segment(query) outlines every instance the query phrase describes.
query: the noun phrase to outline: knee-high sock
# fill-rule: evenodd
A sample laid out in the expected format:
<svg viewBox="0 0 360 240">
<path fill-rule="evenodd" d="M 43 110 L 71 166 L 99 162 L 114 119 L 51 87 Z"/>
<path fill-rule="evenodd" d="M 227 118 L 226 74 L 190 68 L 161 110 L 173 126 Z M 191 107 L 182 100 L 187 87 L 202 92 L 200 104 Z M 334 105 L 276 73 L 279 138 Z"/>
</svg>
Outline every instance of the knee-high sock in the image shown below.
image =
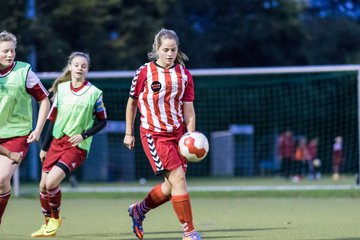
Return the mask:
<svg viewBox="0 0 360 240">
<path fill-rule="evenodd" d="M 175 212 L 179 220 L 183 227 L 185 235 L 192 233 L 195 229 L 193 223 L 192 211 L 191 206 L 189 194 L 184 194 L 186 195 L 173 195 L 172 198 L 172 204 Z"/>
<path fill-rule="evenodd" d="M 59 214 L 61 206 L 61 190 L 59 186 L 54 189 L 50 190 L 47 190 L 48 201 L 51 211 L 51 218 L 59 219 L 60 218 Z"/>
<path fill-rule="evenodd" d="M 45 192 L 41 192 L 40 190 L 39 196 L 40 204 L 41 204 L 42 212 L 43 213 L 45 217 L 45 221 L 47 221 L 47 218 L 51 217 L 51 210 L 50 208 L 48 196 L 46 190 Z"/>
<path fill-rule="evenodd" d="M 164 195 L 161 189 L 161 185 L 163 184 L 159 184 L 153 188 L 144 199 L 138 206 L 138 210 L 140 214 L 144 215 L 149 211 L 152 209 L 154 209 L 159 206 L 167 202 L 171 199 L 171 195 L 169 196 Z"/>
<path fill-rule="evenodd" d="M 8 192 L 4 194 L 0 195 L 0 223 L 1 225 L 1 220 L 4 212 L 6 208 L 7 204 L 11 194 L 10 190 L 9 192 Z"/>
</svg>

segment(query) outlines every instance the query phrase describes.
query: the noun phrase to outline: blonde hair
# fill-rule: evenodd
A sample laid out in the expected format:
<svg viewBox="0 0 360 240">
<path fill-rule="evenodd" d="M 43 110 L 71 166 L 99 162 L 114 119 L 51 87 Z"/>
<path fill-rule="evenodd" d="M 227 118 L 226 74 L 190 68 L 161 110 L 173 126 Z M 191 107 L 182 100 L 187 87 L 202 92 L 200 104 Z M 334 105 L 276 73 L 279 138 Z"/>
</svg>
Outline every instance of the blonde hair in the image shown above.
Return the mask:
<svg viewBox="0 0 360 240">
<path fill-rule="evenodd" d="M 162 28 L 159 32 L 155 35 L 154 40 L 152 47 L 152 51 L 148 53 L 148 58 L 150 61 L 157 60 L 158 58 L 157 50 L 159 49 L 162 43 L 162 39 L 174 39 L 178 47 L 179 45 L 179 39 L 175 31 Z M 178 52 L 176 57 L 175 62 L 181 65 L 185 66 L 184 61 L 188 61 L 189 59 L 187 55 L 178 49 Z"/>
<path fill-rule="evenodd" d="M 90 64 L 90 58 L 88 54 L 87 53 L 79 52 L 73 52 L 68 58 L 67 64 L 66 65 L 63 70 L 62 74 L 55 80 L 52 86 L 49 90 L 49 92 L 53 93 L 53 95 L 55 95 L 57 91 L 58 87 L 59 84 L 67 81 L 71 81 L 71 73 L 69 69 L 69 66 L 74 58 L 77 57 L 84 57 L 87 61 L 89 66 Z"/>
<path fill-rule="evenodd" d="M 14 43 L 14 44 L 16 48 L 17 40 L 17 39 L 14 34 L 10 33 L 5 30 L 1 32 L 0 33 L 0 42 L 10 41 Z"/>
</svg>

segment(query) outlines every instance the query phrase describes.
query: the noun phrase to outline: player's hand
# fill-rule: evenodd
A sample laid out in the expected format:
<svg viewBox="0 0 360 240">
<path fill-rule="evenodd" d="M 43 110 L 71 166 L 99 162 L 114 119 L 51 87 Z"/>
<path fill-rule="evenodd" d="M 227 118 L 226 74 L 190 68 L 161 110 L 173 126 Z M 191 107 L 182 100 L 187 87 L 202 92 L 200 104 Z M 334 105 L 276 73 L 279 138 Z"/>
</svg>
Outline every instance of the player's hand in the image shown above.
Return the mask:
<svg viewBox="0 0 360 240">
<path fill-rule="evenodd" d="M 40 137 L 40 132 L 39 132 L 35 130 L 33 131 L 29 134 L 29 135 L 27 139 L 27 143 L 30 143 L 38 141 Z"/>
<path fill-rule="evenodd" d="M 11 152 L 8 154 L 8 158 L 10 158 L 13 162 L 13 164 L 20 164 L 23 158 L 23 152 Z"/>
<path fill-rule="evenodd" d="M 39 155 L 41 162 L 44 162 L 47 152 L 48 151 L 41 150 L 39 154 Z"/>
<path fill-rule="evenodd" d="M 134 148 L 135 144 L 135 137 L 131 135 L 125 135 L 123 142 L 127 148 L 131 149 Z"/>
<path fill-rule="evenodd" d="M 81 142 L 84 140 L 81 134 L 76 134 L 78 135 L 75 135 L 69 138 L 71 139 L 67 140 L 73 145 L 71 146 L 76 146 Z"/>
</svg>

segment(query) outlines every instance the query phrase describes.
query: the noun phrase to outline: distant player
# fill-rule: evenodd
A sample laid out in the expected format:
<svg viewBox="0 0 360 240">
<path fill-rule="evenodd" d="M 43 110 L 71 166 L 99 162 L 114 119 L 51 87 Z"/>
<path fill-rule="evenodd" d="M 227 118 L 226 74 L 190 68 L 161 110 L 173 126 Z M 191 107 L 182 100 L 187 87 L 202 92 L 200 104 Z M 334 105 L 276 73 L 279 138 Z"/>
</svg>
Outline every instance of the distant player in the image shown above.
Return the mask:
<svg viewBox="0 0 360 240">
<path fill-rule="evenodd" d="M 333 145 L 332 159 L 333 169 L 333 176 L 332 176 L 334 180 L 338 180 L 340 177 L 340 171 L 343 160 L 343 139 L 341 136 L 337 136 L 334 141 L 335 141 Z"/>
<path fill-rule="evenodd" d="M 143 239 L 144 232 L 142 224 L 147 212 L 171 200 L 175 212 L 184 230 L 183 240 L 201 240 L 201 237 L 194 228 L 190 199 L 185 175 L 187 167 L 186 160 L 178 153 L 178 142 L 185 131 L 195 131 L 194 91 L 193 80 L 188 70 L 184 66 L 183 60 L 187 60 L 187 56 L 179 50 L 179 39 L 173 30 L 162 29 L 155 36 L 152 52 L 148 53 L 151 61 L 140 67 L 133 78 L 126 110 L 126 134 L 123 142 L 130 149 L 134 148 L 135 140 L 133 128 L 138 105 L 141 115 L 140 135 L 143 148 L 155 174 L 164 176 L 164 182 L 154 187 L 148 194 L 143 201 L 131 205 L 128 210 L 133 222 L 133 230 L 138 239 Z"/>
<path fill-rule="evenodd" d="M 48 98 L 48 93 L 36 75 L 31 69 L 31 66 L 27 63 L 19 61 L 15 61 L 17 39 L 13 34 L 3 30 L 0 34 L 0 145 L 2 153 L 0 156 L 0 223 L 11 193 L 11 178 L 28 151 L 29 143 L 35 142 L 39 140 L 50 106 Z M 32 130 L 33 125 L 32 120 L 33 115 L 32 110 L 32 97 L 40 104 L 36 125 L 34 130 Z"/>
<path fill-rule="evenodd" d="M 49 125 L 47 133 L 40 154 L 40 158 L 43 162 L 41 179 L 40 184 L 40 202 L 43 213 L 45 217 L 45 224 L 37 231 L 31 234 L 32 237 L 47 237 L 56 235 L 57 231 L 61 225 L 62 221 L 60 214 L 61 196 L 60 184 L 66 176 L 80 166 L 84 162 L 89 151 L 93 135 L 98 132 L 106 126 L 106 112 L 102 98 L 102 91 L 97 88 L 85 79 L 89 69 L 90 60 L 89 55 L 81 52 L 74 52 L 69 56 L 68 63 L 60 77 L 56 79 L 51 90 L 54 95 L 54 100 L 48 117 Z"/>
<path fill-rule="evenodd" d="M 299 138 L 299 139 L 296 147 L 294 159 L 294 168 L 295 174 L 292 179 L 293 182 L 298 182 L 303 179 L 304 171 L 305 173 L 304 168 L 311 158 L 307 147 L 307 138 L 303 136 Z"/>
<path fill-rule="evenodd" d="M 316 179 L 314 180 L 319 180 L 320 176 L 320 166 L 321 162 L 319 163 L 320 159 L 319 161 L 317 154 L 318 154 L 318 142 L 319 142 L 317 137 L 315 137 L 310 140 L 307 146 L 308 151 L 309 155 L 309 158 L 307 162 L 308 168 L 308 179 L 311 180 Z"/>
<path fill-rule="evenodd" d="M 281 162 L 281 175 L 286 179 L 290 178 L 291 172 L 291 165 L 293 161 L 295 149 L 295 140 L 294 140 L 292 131 L 288 130 L 284 131 L 279 137 L 277 141 L 277 152 Z"/>
</svg>

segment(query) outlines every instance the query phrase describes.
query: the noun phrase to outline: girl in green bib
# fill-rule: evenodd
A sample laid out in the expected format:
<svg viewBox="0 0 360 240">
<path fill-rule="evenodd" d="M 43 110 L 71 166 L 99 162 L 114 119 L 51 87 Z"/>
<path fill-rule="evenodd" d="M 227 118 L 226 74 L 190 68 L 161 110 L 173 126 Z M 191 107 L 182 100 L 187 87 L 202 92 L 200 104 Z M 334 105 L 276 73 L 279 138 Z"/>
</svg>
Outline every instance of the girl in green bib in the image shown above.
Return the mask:
<svg viewBox="0 0 360 240">
<path fill-rule="evenodd" d="M 62 75 L 55 81 L 50 91 L 54 94 L 52 99 L 53 103 L 48 116 L 49 126 L 40 154 L 40 158 L 43 163 L 40 184 L 40 202 L 43 213 L 45 217 L 45 224 L 37 231 L 31 234 L 32 237 L 43 237 L 54 236 L 61 225 L 62 221 L 60 216 L 61 194 L 60 184 L 66 176 L 77 168 L 84 162 L 89 152 L 93 134 L 94 135 L 106 126 L 106 112 L 102 98 L 102 91 L 90 83 L 86 78 L 89 68 L 90 60 L 89 55 L 81 52 L 74 52 L 69 56 L 68 63 L 65 68 Z"/>
<path fill-rule="evenodd" d="M 17 39 L 13 34 L 3 30 L 0 34 L 0 149 L 2 149 L 0 157 L 0 223 L 11 193 L 11 178 L 28 151 L 29 144 L 39 140 L 50 106 L 48 97 L 48 93 L 37 76 L 32 70 L 30 64 L 19 61 L 15 61 Z M 32 120 L 33 116 L 32 109 L 32 97 L 39 103 L 39 109 L 36 124 L 34 130 Z"/>
</svg>

